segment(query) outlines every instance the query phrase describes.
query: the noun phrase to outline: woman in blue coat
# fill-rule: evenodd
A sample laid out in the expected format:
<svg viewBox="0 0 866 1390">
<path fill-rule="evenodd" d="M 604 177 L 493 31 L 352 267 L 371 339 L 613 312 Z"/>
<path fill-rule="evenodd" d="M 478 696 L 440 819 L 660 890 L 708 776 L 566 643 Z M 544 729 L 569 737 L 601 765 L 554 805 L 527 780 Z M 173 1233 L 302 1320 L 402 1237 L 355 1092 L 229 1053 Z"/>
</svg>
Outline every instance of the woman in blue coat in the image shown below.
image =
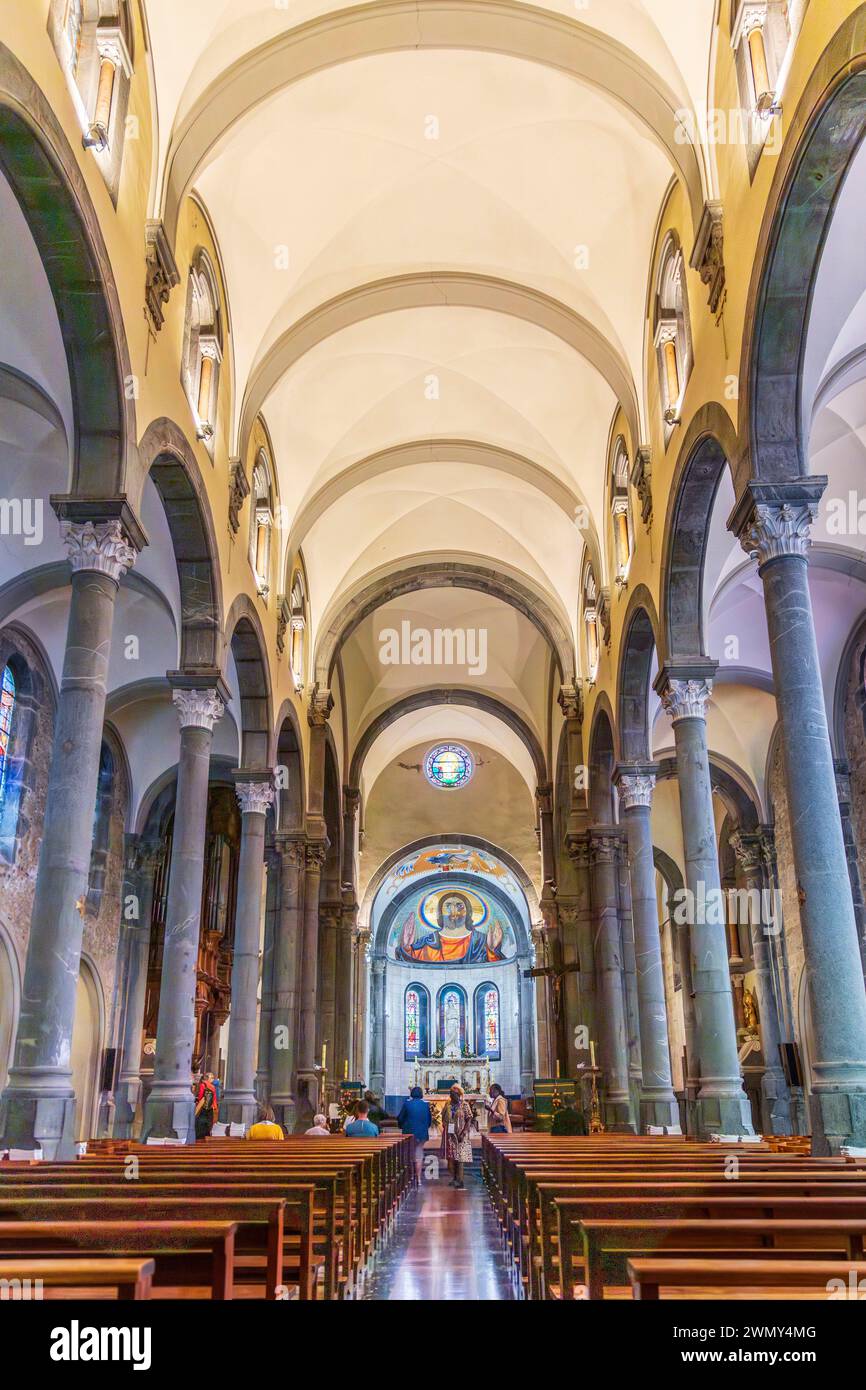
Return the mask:
<svg viewBox="0 0 866 1390">
<path fill-rule="evenodd" d="M 398 1118 L 398 1123 L 403 1134 L 414 1136 L 414 1156 L 416 1179 L 416 1186 L 420 1186 L 423 1164 L 424 1147 L 432 1124 L 432 1114 L 430 1105 L 423 1099 L 422 1089 L 418 1086 L 413 1086 L 410 1091 L 410 1098 L 403 1103 Z"/>
</svg>

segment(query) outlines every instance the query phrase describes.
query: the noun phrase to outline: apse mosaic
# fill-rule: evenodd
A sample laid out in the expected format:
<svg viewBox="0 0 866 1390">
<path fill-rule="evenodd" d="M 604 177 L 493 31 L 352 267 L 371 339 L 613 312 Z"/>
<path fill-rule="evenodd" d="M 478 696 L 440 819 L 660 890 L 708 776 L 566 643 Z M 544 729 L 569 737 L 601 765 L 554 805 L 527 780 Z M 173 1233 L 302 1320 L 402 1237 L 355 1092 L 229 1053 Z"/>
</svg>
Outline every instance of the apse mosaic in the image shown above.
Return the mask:
<svg viewBox="0 0 866 1390">
<path fill-rule="evenodd" d="M 516 943 L 512 926 L 502 908 L 479 889 L 426 887 L 397 914 L 389 932 L 388 953 L 399 962 L 423 964 L 461 964 L 474 965 L 510 961 L 516 956 Z"/>
</svg>

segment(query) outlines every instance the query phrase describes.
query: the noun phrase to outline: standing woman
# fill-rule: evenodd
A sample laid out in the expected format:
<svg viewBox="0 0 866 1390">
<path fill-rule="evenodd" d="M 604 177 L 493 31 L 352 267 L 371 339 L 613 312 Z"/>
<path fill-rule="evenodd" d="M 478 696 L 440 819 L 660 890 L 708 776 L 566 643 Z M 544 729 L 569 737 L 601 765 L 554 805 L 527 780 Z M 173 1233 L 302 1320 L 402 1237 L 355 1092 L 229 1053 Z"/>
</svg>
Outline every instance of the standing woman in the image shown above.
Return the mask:
<svg viewBox="0 0 866 1390">
<path fill-rule="evenodd" d="M 413 1136 L 414 1144 L 415 1185 L 420 1186 L 423 1171 L 424 1149 L 433 1122 L 431 1108 L 423 1098 L 423 1092 L 420 1086 L 412 1086 L 410 1093 L 410 1098 L 403 1103 L 397 1121 L 403 1134 Z"/>
<path fill-rule="evenodd" d="M 462 1087 L 457 1084 L 451 1087 L 449 1101 L 444 1108 L 442 1118 L 443 1132 L 441 1154 L 447 1161 L 453 1175 L 451 1185 L 458 1189 L 464 1189 L 464 1164 L 472 1162 L 471 1128 L 474 1122 L 471 1108 L 465 1100 Z"/>
<path fill-rule="evenodd" d="M 488 1133 L 511 1133 L 512 1129 L 507 1100 L 502 1087 L 498 1083 L 494 1083 L 490 1086 L 488 1098 L 484 1101 L 489 1114 Z"/>
</svg>

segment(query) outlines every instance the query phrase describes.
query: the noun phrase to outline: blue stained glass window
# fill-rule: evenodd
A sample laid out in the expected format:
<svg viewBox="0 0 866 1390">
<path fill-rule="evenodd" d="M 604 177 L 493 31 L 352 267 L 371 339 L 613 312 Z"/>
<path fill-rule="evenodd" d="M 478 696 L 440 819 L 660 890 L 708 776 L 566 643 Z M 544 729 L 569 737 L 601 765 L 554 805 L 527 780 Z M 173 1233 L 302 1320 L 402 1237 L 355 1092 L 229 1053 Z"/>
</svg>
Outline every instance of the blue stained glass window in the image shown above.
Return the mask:
<svg viewBox="0 0 866 1390">
<path fill-rule="evenodd" d="M 425 760 L 425 774 L 433 786 L 455 789 L 463 786 L 470 780 L 474 770 L 472 755 L 467 748 L 458 744 L 441 744 L 432 749 Z"/>
<path fill-rule="evenodd" d="M 4 668 L 0 682 L 0 807 L 5 797 L 11 740 L 11 730 L 16 692 L 15 681 L 9 665 Z"/>
</svg>

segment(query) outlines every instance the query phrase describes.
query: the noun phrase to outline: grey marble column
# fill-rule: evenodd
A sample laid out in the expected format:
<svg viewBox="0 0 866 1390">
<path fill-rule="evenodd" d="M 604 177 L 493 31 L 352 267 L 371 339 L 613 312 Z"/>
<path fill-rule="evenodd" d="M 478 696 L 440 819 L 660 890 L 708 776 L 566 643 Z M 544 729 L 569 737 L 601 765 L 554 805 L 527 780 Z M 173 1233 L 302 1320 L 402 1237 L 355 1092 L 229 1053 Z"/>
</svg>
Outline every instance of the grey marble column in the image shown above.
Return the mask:
<svg viewBox="0 0 866 1390">
<path fill-rule="evenodd" d="M 655 781 L 654 769 L 648 765 L 633 767 L 622 765 L 617 771 L 617 783 L 627 834 L 633 923 L 634 927 L 642 1073 L 640 1107 L 641 1129 L 651 1125 L 679 1128 L 679 1111 L 672 1084 L 667 1013 L 658 911 L 651 820 L 651 804 Z"/>
<path fill-rule="evenodd" d="M 538 1075 L 548 1078 L 555 1074 L 555 1065 L 553 1027 L 551 1016 L 551 992 L 549 980 L 545 977 L 538 977 L 533 982 L 535 989 L 535 1004 L 537 1024 L 537 1059 Z M 535 964 L 539 969 L 549 963 L 546 936 L 546 927 L 542 921 L 532 925 L 531 935 L 535 953 Z"/>
<path fill-rule="evenodd" d="M 780 926 L 764 909 L 764 879 L 761 835 L 736 830 L 730 835 L 730 843 L 735 855 L 739 878 L 748 898 L 748 918 L 756 985 L 762 1049 L 765 1069 L 761 1084 L 763 1132 L 788 1136 L 793 1133 L 790 1095 L 781 1065 L 779 1047 L 781 1036 L 770 954 L 769 934 Z"/>
<path fill-rule="evenodd" d="M 599 1027 L 599 1063 L 603 1078 L 603 1102 L 606 1128 L 616 1131 L 633 1133 L 636 1128 L 629 1087 L 629 1063 L 627 1043 L 618 883 L 619 861 L 623 851 L 623 836 L 618 826 L 593 827 L 587 834 L 592 885 L 595 957 Z"/>
<path fill-rule="evenodd" d="M 258 1111 L 255 1089 L 257 1046 L 257 1013 L 260 970 L 260 950 L 266 816 L 275 799 L 271 781 L 237 777 L 236 793 L 242 814 L 241 840 L 238 871 L 226 1082 L 221 1115 L 226 1121 L 248 1125 L 254 1122 Z"/>
<path fill-rule="evenodd" d="M 61 531 L 68 549 L 72 576 L 64 663 L 54 729 L 54 740 L 13 1062 L 0 1106 L 0 1146 L 41 1151 L 46 1160 L 72 1157 L 75 1139 L 75 1098 L 72 1085 L 71 1054 L 83 929 L 115 603 L 120 580 L 134 562 L 138 543 L 130 544 L 130 530 L 118 519 L 100 523 L 61 521 Z"/>
<path fill-rule="evenodd" d="M 384 1096 L 385 1090 L 386 980 L 386 962 L 384 957 L 374 956 L 371 962 L 370 1029 L 370 1068 L 369 1087 L 375 1095 Z"/>
<path fill-rule="evenodd" d="M 270 1043 L 270 1101 L 278 1121 L 290 1134 L 294 1131 L 296 1119 L 295 1089 L 296 1049 L 298 1030 L 298 975 L 302 924 L 301 899 L 301 877 L 305 862 L 305 840 L 299 836 L 277 835 L 276 846 L 280 862 L 279 906 L 275 932 L 273 982 L 273 1006 Z"/>
<path fill-rule="evenodd" d="M 337 1056 L 336 1041 L 337 971 L 338 937 L 342 914 L 342 904 L 333 902 L 319 904 L 319 948 L 317 1028 L 317 1056 L 321 1056 L 322 1045 L 327 1043 L 327 1068 L 330 1080 L 342 1075 L 342 1056 Z"/>
<path fill-rule="evenodd" d="M 256 1083 L 256 1095 L 262 1103 L 270 1103 L 270 1051 L 273 1022 L 274 998 L 274 948 L 279 902 L 279 859 L 272 841 L 266 839 L 265 852 L 266 893 L 261 975 L 261 1002 L 259 1014 Z"/>
<path fill-rule="evenodd" d="M 809 587 L 807 556 L 812 524 L 826 479 L 811 477 L 791 486 L 751 483 L 729 522 L 748 554 L 756 560 L 763 585 L 783 757 L 814 1040 L 811 1093 L 813 1151 L 818 1154 L 837 1153 L 844 1144 L 866 1145 L 866 994 L 827 723 Z"/>
<path fill-rule="evenodd" d="M 368 1014 L 368 954 L 371 938 L 370 930 L 360 926 L 355 937 L 354 947 L 355 959 L 355 1006 L 354 1051 L 354 1080 L 361 1080 L 366 1073 L 368 1060 L 366 1053 L 368 1038 L 367 1018 Z"/>
<path fill-rule="evenodd" d="M 195 688 L 179 677 L 172 692 L 180 723 L 180 748 L 160 987 L 154 1077 L 146 1104 L 142 1138 L 172 1138 L 194 1143 L 194 1104 L 191 1067 L 195 1033 L 195 1008 L 210 758 L 214 724 L 224 713 L 224 700 L 215 688 Z"/>
<path fill-rule="evenodd" d="M 333 1064 L 335 1077 L 342 1081 L 347 1063 L 349 1079 L 352 1077 L 354 1058 L 353 1035 L 354 1005 L 354 982 L 353 977 L 354 933 L 358 907 L 352 902 L 343 904 L 336 930 L 334 1052 Z"/>
<path fill-rule="evenodd" d="M 122 927 L 126 940 L 124 1000 L 118 1079 L 115 1091 L 115 1114 L 113 1137 L 132 1139 L 141 1089 L 140 1068 L 147 984 L 154 878 L 159 852 L 158 845 L 135 836 L 128 848 Z M 131 901 L 135 914 L 127 919 L 126 904 Z"/>
<path fill-rule="evenodd" d="M 517 958 L 519 1014 L 519 1055 L 521 1094 L 525 1098 L 533 1095 L 533 1083 L 536 1072 L 535 1047 L 535 994 L 534 979 L 526 977 L 526 973 L 531 967 L 530 957 L 521 955 Z"/>
<path fill-rule="evenodd" d="M 672 905 L 672 920 L 679 926 L 688 923 L 700 1081 L 695 1111 L 699 1138 L 714 1133 L 753 1134 L 749 1103 L 742 1086 L 729 970 L 725 902 L 721 889 L 707 740 L 706 709 L 712 687 L 709 672 L 712 662 L 699 667 L 663 668 L 655 684 L 674 729 L 686 875 L 686 902 Z"/>
<path fill-rule="evenodd" d="M 318 1100 L 318 1086 L 321 1073 L 320 1064 L 321 1053 L 317 1054 L 318 961 L 319 951 L 319 901 L 322 870 L 326 859 L 328 844 L 327 839 L 307 841 L 305 856 L 304 898 L 299 1000 L 300 1015 L 296 1102 L 299 1123 L 307 1119 L 315 1110 Z"/>
<path fill-rule="evenodd" d="M 629 1081 L 633 1113 L 639 1117 L 639 1110 L 642 1079 L 641 1043 L 637 975 L 636 951 L 627 850 L 625 845 L 618 866 L 618 880 L 620 904 L 619 913 L 623 968 L 623 985 L 626 1016 L 626 1034 L 629 1065 Z"/>
</svg>

